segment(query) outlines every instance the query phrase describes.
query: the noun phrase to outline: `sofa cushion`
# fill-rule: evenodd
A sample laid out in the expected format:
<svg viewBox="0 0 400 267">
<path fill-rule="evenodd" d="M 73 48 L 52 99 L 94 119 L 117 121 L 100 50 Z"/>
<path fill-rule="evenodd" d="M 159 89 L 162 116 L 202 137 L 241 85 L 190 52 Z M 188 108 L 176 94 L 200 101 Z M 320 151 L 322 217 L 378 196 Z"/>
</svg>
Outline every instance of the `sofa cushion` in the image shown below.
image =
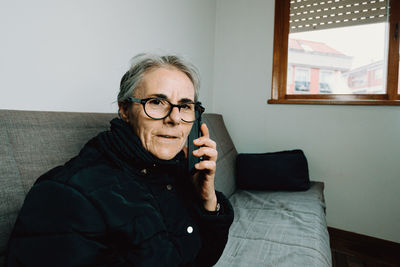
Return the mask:
<svg viewBox="0 0 400 267">
<path fill-rule="evenodd" d="M 332 266 L 329 238 L 325 216 L 324 184 L 320 182 L 311 182 L 310 190 L 293 192 L 248 190 L 237 190 L 230 199 L 235 215 L 234 221 L 229 232 L 228 242 L 221 257 L 215 267 L 270 266 L 309 266 L 328 267 Z"/>
<path fill-rule="evenodd" d="M 244 189 L 267 190 L 293 190 L 291 191 L 305 190 L 309 189 L 310 184 L 307 160 L 302 150 L 292 150 L 290 151 L 286 151 L 258 154 L 239 154 L 236 161 L 237 175 L 237 183 L 239 188 Z"/>
</svg>

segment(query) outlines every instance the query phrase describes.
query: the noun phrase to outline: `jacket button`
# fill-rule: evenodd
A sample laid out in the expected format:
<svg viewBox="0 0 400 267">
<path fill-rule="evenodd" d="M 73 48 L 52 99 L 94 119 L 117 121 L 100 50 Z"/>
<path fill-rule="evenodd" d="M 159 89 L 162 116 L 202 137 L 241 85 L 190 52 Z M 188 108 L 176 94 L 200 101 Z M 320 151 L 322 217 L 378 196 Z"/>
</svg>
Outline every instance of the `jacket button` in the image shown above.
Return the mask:
<svg viewBox="0 0 400 267">
<path fill-rule="evenodd" d="M 147 174 L 148 170 L 147 172 L 147 169 L 142 169 L 140 172 L 143 174 Z"/>
<path fill-rule="evenodd" d="M 190 226 L 188 228 L 187 226 L 187 231 L 190 235 L 193 231 L 193 227 L 191 226 Z"/>
<path fill-rule="evenodd" d="M 170 190 L 168 191 L 172 190 L 172 185 L 169 184 L 165 187 L 167 187 L 167 190 Z"/>
</svg>

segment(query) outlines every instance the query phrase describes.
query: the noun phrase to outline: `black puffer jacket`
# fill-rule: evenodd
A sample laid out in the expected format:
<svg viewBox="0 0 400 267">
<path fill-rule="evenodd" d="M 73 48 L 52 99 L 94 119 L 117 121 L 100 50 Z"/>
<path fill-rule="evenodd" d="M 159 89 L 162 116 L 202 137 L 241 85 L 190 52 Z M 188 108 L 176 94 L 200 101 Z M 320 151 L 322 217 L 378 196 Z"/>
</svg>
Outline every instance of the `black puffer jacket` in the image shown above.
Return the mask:
<svg viewBox="0 0 400 267">
<path fill-rule="evenodd" d="M 39 178 L 28 194 L 19 215 L 9 242 L 7 260 L 8 266 L 210 266 L 217 262 L 227 242 L 229 228 L 233 220 L 233 210 L 229 202 L 222 193 L 216 192 L 221 209 L 218 215 L 204 210 L 190 184 L 190 179 L 185 171 L 185 161 L 183 151 L 170 161 L 159 160 L 146 151 L 128 124 L 119 119 L 113 119 L 111 123 L 111 131 L 103 132 L 88 142 L 78 155 L 63 166 L 56 167 Z"/>
</svg>

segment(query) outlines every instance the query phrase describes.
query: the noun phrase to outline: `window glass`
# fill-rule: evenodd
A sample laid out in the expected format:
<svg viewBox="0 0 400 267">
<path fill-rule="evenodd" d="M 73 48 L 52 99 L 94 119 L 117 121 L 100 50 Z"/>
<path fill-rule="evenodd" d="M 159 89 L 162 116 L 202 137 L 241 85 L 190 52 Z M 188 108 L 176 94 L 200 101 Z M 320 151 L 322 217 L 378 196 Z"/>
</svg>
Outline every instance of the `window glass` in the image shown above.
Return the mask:
<svg viewBox="0 0 400 267">
<path fill-rule="evenodd" d="M 287 76 L 287 87 L 291 86 L 293 82 L 293 70 L 292 72 L 293 67 L 290 65 L 288 65 Z"/>
<path fill-rule="evenodd" d="M 325 93 L 340 94 L 381 94 L 386 92 L 386 81 L 383 79 L 385 70 L 386 39 L 387 23 L 376 23 L 374 24 L 360 25 L 314 31 L 293 33 L 289 33 L 288 63 L 296 69 L 299 66 L 306 67 L 315 70 L 311 72 L 311 77 L 307 80 L 309 83 L 307 92 L 311 94 Z M 296 93 L 296 90 L 291 90 L 288 87 L 287 94 Z M 327 69 L 331 70 L 329 72 L 325 71 Z"/>
<path fill-rule="evenodd" d="M 382 79 L 383 75 L 383 68 L 380 68 L 376 69 L 373 71 L 374 77 L 373 79 L 376 81 L 378 81 Z"/>
<path fill-rule="evenodd" d="M 319 93 L 332 93 L 332 91 L 333 83 L 335 82 L 333 78 L 334 76 L 334 72 L 332 71 L 328 71 L 319 69 Z"/>
<path fill-rule="evenodd" d="M 360 0 L 345 1 L 341 0 L 330 1 L 310 0 L 291 0 L 290 5 L 288 59 L 288 63 L 295 71 L 298 67 L 311 69 L 307 89 L 301 91 L 313 94 L 386 94 L 386 88 L 386 70 L 387 62 L 385 57 L 387 50 L 389 11 L 389 0 L 364 1 Z M 296 94 L 296 85 L 294 90 L 287 88 L 287 94 Z"/>
<path fill-rule="evenodd" d="M 310 90 L 310 70 L 308 69 L 300 68 L 296 68 L 295 66 L 294 70 L 295 74 L 294 87 L 294 91 L 298 93 L 307 92 L 311 91 Z"/>
</svg>

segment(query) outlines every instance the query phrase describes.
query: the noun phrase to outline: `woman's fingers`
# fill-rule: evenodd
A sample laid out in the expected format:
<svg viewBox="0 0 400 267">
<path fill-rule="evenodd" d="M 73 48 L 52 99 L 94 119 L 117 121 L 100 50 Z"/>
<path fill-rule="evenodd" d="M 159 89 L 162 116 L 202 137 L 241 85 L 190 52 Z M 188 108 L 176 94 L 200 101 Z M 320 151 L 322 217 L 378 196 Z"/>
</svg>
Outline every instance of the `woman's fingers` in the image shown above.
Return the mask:
<svg viewBox="0 0 400 267">
<path fill-rule="evenodd" d="M 216 149 L 209 147 L 201 147 L 198 149 L 193 151 L 193 155 L 198 157 L 202 157 L 207 159 L 209 160 L 216 161 L 218 156 L 218 153 Z"/>
<path fill-rule="evenodd" d="M 202 132 L 202 136 L 194 140 L 194 144 L 197 146 L 208 146 L 216 148 L 216 143 L 212 140 L 210 139 L 209 132 L 207 125 L 204 123 L 203 123 L 200 128 L 201 132 Z"/>
<path fill-rule="evenodd" d="M 212 140 L 210 139 L 209 132 L 207 125 L 204 123 L 203 123 L 200 128 L 201 132 L 202 132 L 202 136 L 194 140 L 193 143 L 197 146 L 203 146 L 212 147 L 212 148 L 216 149 L 216 143 Z"/>
<path fill-rule="evenodd" d="M 201 127 L 200 125 L 200 129 L 202 133 L 202 135 L 208 138 L 209 138 L 209 131 L 207 125 L 205 123 L 202 123 Z"/>
<path fill-rule="evenodd" d="M 198 149 L 193 151 L 193 155 L 197 157 L 201 157 L 204 159 L 195 165 L 195 168 L 199 171 L 204 172 L 204 180 L 203 178 L 199 180 L 200 174 L 198 171 L 194 177 L 196 181 L 201 181 L 201 183 L 197 183 L 198 189 L 203 200 L 210 201 L 216 199 L 214 185 L 214 177 L 216 169 L 216 163 L 218 155 L 216 148 L 216 143 L 210 139 L 208 127 L 203 123 L 200 128 L 203 136 L 198 138 L 193 141 L 194 144 L 199 147 Z"/>
<path fill-rule="evenodd" d="M 216 163 L 215 161 L 211 161 L 207 160 L 205 161 L 200 161 L 199 163 L 195 164 L 195 168 L 198 170 L 206 170 L 210 173 L 207 174 L 211 174 L 215 173 L 216 167 Z"/>
<path fill-rule="evenodd" d="M 203 146 L 210 147 L 216 149 L 216 145 L 215 141 L 212 140 L 208 137 L 203 136 L 193 141 L 196 146 Z"/>
<path fill-rule="evenodd" d="M 209 136 L 209 131 L 207 126 L 204 122 L 201 126 L 201 129 L 203 136 L 199 137 L 192 142 L 197 146 L 201 148 L 198 149 L 193 151 L 193 155 L 198 157 L 202 157 L 207 160 L 216 161 L 217 159 L 218 153 L 216 149 L 216 142 L 210 139 Z"/>
</svg>

